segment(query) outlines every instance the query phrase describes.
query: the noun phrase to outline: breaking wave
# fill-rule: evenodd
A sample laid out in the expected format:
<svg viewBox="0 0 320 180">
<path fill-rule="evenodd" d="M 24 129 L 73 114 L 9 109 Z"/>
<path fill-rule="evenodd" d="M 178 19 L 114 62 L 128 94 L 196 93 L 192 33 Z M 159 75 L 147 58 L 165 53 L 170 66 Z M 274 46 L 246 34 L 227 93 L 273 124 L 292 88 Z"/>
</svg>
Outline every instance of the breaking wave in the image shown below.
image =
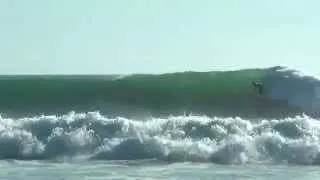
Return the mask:
<svg viewBox="0 0 320 180">
<path fill-rule="evenodd" d="M 65 75 L 13 76 L 0 76 L 0 112 L 8 115 L 17 117 L 34 116 L 42 113 L 51 114 L 62 114 L 72 111 L 86 112 L 91 111 L 99 111 L 114 117 L 120 116 L 128 118 L 157 117 L 165 117 L 169 115 L 180 115 L 187 111 L 201 115 L 225 117 L 260 118 L 278 118 L 293 117 L 304 113 L 313 117 L 319 117 L 320 99 L 320 81 L 314 77 L 302 75 L 297 71 L 289 70 L 283 67 L 273 67 L 264 69 L 246 69 L 234 71 L 192 72 L 171 73 L 158 75 L 146 74 L 138 74 L 126 76 L 110 76 L 104 75 L 98 76 L 82 75 L 69 76 Z M 263 94 L 258 94 L 251 82 L 260 82 L 263 86 Z"/>
<path fill-rule="evenodd" d="M 70 159 L 78 157 L 82 157 L 88 160 L 142 160 L 153 159 L 166 162 L 181 162 L 185 161 L 200 162 L 209 162 L 223 164 L 263 163 L 267 162 L 312 165 L 320 165 L 320 121 L 305 115 L 291 118 L 252 121 L 240 118 L 224 118 L 192 115 L 188 116 L 170 116 L 166 118 L 152 118 L 145 120 L 137 120 L 120 117 L 112 118 L 103 115 L 98 112 L 81 113 L 72 112 L 62 115 L 54 115 L 19 118 L 0 117 L 0 158 L 5 159 L 34 160 L 47 160 Z"/>
</svg>

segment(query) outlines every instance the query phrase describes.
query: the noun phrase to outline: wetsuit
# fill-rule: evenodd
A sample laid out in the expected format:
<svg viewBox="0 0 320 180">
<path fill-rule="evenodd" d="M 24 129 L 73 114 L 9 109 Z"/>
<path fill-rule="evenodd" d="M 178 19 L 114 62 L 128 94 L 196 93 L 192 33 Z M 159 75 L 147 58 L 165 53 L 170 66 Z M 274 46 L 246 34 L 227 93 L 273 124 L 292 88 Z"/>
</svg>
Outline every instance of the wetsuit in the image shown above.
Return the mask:
<svg viewBox="0 0 320 180">
<path fill-rule="evenodd" d="M 263 91 L 263 85 L 259 83 L 253 82 L 252 81 L 252 85 L 257 89 L 259 94 L 262 95 Z"/>
</svg>

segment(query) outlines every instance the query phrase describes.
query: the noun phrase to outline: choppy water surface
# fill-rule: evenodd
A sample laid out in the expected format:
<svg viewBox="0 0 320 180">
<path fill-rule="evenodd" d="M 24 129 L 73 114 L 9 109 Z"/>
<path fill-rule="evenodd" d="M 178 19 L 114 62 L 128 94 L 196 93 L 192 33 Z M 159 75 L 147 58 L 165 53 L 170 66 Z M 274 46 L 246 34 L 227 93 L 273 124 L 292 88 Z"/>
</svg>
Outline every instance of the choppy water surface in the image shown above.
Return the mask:
<svg viewBox="0 0 320 180">
<path fill-rule="evenodd" d="M 59 163 L 32 161 L 23 162 L 19 161 L 1 161 L 0 165 L 1 169 L 0 174 L 1 179 L 24 180 L 79 180 L 84 179 L 88 180 L 113 179 L 117 180 L 124 179 L 182 179 L 186 180 L 205 179 L 234 180 L 232 179 L 251 179 L 266 180 L 270 179 L 279 180 L 295 180 L 299 179 L 308 180 L 318 179 L 320 175 L 318 167 L 297 166 L 275 165 L 236 165 L 216 165 L 208 163 L 186 163 L 164 164 L 152 164 L 144 162 L 139 162 L 135 161 L 129 162 L 95 162 Z"/>
</svg>

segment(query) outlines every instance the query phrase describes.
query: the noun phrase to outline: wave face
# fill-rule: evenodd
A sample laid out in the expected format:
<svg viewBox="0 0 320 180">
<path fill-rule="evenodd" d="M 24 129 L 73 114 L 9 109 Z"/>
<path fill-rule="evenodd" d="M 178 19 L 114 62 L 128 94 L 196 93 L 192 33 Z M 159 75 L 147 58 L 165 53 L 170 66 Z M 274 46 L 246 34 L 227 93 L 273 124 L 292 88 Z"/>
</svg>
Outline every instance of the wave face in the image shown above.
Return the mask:
<svg viewBox="0 0 320 180">
<path fill-rule="evenodd" d="M 320 165 L 320 121 L 306 116 L 299 116 L 291 118 L 269 120 L 251 121 L 239 118 L 210 118 L 206 116 L 171 116 L 167 118 L 151 118 L 144 121 L 122 118 L 109 118 L 97 112 L 79 113 L 71 112 L 60 116 L 39 116 L 18 119 L 1 117 L 0 124 L 0 158 L 5 159 L 34 160 L 70 160 L 74 159 L 95 160 L 157 160 L 161 162 L 182 162 L 186 161 L 199 162 L 210 162 L 222 164 L 267 163 L 286 163 L 308 165 Z"/>
<path fill-rule="evenodd" d="M 184 112 L 190 112 L 204 115 L 225 117 L 236 116 L 246 118 L 269 117 L 286 117 L 304 113 L 311 116 L 316 115 L 319 108 L 318 93 L 320 85 L 318 80 L 312 77 L 297 75 L 297 72 L 288 70 L 282 67 L 275 67 L 264 69 L 248 69 L 235 71 L 199 72 L 189 72 L 154 75 L 133 75 L 121 77 L 117 76 L 67 76 L 61 75 L 53 76 L 0 76 L 0 92 L 1 96 L 0 107 L 0 112 L 13 116 L 36 115 L 40 113 L 62 114 L 72 111 L 99 111 L 114 117 L 119 116 L 130 118 L 139 117 L 158 117 L 170 115 L 180 115 Z M 252 81 L 261 82 L 264 86 L 264 93 L 261 97 L 251 83 Z"/>
</svg>

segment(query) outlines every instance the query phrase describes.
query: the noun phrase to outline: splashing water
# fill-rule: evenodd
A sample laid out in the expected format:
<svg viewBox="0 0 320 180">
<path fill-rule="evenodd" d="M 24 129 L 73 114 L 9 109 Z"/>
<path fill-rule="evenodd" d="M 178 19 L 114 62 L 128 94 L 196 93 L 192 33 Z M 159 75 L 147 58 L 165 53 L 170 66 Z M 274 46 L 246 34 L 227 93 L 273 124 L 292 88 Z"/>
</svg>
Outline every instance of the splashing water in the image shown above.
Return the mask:
<svg viewBox="0 0 320 180">
<path fill-rule="evenodd" d="M 267 163 L 288 163 L 306 165 L 312 165 L 319 164 L 320 122 L 305 115 L 292 118 L 265 120 L 249 120 L 238 118 L 224 118 L 201 116 L 170 116 L 166 118 L 152 118 L 143 121 L 119 117 L 115 118 L 109 118 L 97 112 L 78 113 L 72 112 L 59 116 L 40 116 L 15 119 L 0 117 L 0 157 L 4 159 L 69 159 L 80 157 L 90 160 L 136 160 L 153 159 L 168 162 L 183 162 L 187 161 L 198 162 L 210 162 L 222 164 Z"/>
</svg>

